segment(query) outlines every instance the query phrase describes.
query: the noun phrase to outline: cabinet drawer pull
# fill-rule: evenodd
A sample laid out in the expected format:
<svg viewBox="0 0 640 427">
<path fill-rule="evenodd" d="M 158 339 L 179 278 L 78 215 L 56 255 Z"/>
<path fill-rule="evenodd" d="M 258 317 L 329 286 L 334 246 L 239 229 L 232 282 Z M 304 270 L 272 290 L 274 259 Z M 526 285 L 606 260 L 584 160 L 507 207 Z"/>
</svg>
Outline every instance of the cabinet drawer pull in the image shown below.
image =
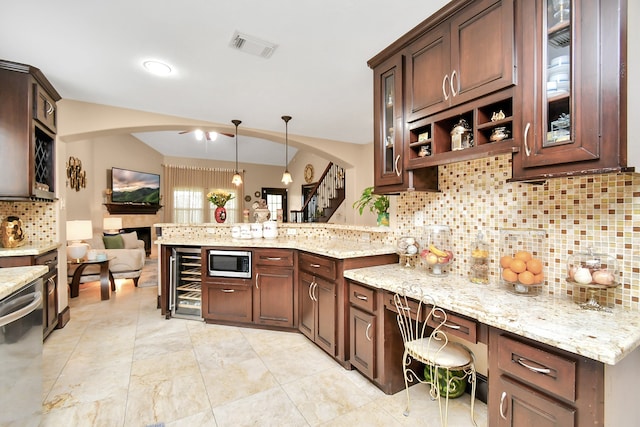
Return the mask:
<svg viewBox="0 0 640 427">
<path fill-rule="evenodd" d="M 526 363 L 525 362 L 526 359 L 521 358 L 517 358 L 517 363 L 530 370 L 537 373 L 546 374 L 548 374 L 552 371 L 548 368 L 538 368 L 531 366 Z"/>
<path fill-rule="evenodd" d="M 397 155 L 394 163 L 394 167 L 397 176 L 400 176 L 402 172 L 398 167 L 400 158 L 400 155 Z"/>
<path fill-rule="evenodd" d="M 446 83 L 449 78 L 448 74 L 443 77 L 442 86 L 442 91 L 445 101 L 449 99 L 449 95 L 447 93 L 446 89 L 447 83 Z"/>
<path fill-rule="evenodd" d="M 524 146 L 526 155 L 528 158 L 531 154 L 531 151 L 528 145 L 527 138 L 531 123 L 527 123 L 527 124 L 524 131 Z"/>
<path fill-rule="evenodd" d="M 368 341 L 371 341 L 372 339 L 369 334 L 369 332 L 371 328 L 372 324 L 370 322 L 367 326 L 365 333 L 365 335 Z"/>
<path fill-rule="evenodd" d="M 503 391 L 501 395 L 499 410 L 500 410 L 500 416 L 505 420 L 507 420 L 506 413 L 505 415 L 504 408 L 504 403 L 506 399 L 507 393 Z"/>
<path fill-rule="evenodd" d="M 315 268 L 319 268 L 322 266 L 319 264 L 310 264 L 310 267 Z"/>
<path fill-rule="evenodd" d="M 368 301 L 368 297 L 364 295 L 358 294 L 355 295 L 357 299 L 364 301 Z"/>
<path fill-rule="evenodd" d="M 222 292 L 227 293 L 233 293 L 236 291 L 233 289 L 221 289 Z"/>
<path fill-rule="evenodd" d="M 445 323 L 444 323 L 441 325 L 450 329 L 454 329 L 457 330 L 461 329 L 461 326 L 460 325 L 450 324 L 446 323 L 446 321 L 445 319 Z M 443 320 L 443 317 L 439 315 L 434 313 L 432 316 L 433 318 L 438 320 L 439 322 L 442 318 Z"/>
<path fill-rule="evenodd" d="M 455 78 L 457 74 L 456 70 L 453 70 L 451 74 L 450 81 L 451 92 L 451 96 L 453 97 L 457 96 L 459 89 L 457 92 L 454 88 L 454 76 Z M 456 80 L 457 81 L 458 81 L 457 77 Z"/>
<path fill-rule="evenodd" d="M 267 260 L 272 261 L 279 261 L 283 259 L 280 257 L 267 257 Z"/>
</svg>

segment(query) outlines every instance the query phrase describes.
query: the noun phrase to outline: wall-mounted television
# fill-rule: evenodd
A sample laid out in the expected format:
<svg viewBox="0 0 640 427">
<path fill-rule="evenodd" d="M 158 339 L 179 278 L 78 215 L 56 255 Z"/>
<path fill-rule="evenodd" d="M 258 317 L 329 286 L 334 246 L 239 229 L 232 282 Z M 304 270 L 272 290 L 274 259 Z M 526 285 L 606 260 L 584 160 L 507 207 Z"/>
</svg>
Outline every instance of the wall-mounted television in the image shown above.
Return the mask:
<svg viewBox="0 0 640 427">
<path fill-rule="evenodd" d="M 111 171 L 112 194 L 111 199 L 112 203 L 131 203 L 156 205 L 160 203 L 160 175 L 151 173 L 141 172 L 113 167 Z"/>
</svg>

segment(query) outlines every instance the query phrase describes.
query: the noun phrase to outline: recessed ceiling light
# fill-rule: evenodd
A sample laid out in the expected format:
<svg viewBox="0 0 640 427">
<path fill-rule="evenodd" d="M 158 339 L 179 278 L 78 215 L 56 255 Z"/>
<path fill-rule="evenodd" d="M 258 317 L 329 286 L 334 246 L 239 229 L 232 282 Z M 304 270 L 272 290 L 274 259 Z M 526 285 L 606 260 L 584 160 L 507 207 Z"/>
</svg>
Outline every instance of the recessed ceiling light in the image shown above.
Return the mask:
<svg viewBox="0 0 640 427">
<path fill-rule="evenodd" d="M 144 66 L 146 70 L 156 75 L 165 76 L 171 74 L 172 70 L 170 66 L 164 63 L 158 61 L 151 60 L 143 62 L 143 66 Z"/>
</svg>

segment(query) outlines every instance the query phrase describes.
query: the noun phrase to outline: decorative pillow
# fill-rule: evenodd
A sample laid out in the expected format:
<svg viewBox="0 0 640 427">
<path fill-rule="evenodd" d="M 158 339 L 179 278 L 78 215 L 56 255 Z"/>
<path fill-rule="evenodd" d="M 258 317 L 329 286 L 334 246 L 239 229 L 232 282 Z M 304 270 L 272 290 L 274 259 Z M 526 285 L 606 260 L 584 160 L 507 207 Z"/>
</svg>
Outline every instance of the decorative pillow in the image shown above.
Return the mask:
<svg viewBox="0 0 640 427">
<path fill-rule="evenodd" d="M 138 247 L 138 239 L 137 232 L 135 231 L 131 231 L 133 232 L 120 234 L 124 242 L 124 248 L 127 249 L 134 249 Z"/>
<path fill-rule="evenodd" d="M 108 236 L 103 236 L 103 239 L 105 246 L 106 249 L 123 249 L 125 248 L 124 241 L 121 235 L 110 235 Z"/>
<path fill-rule="evenodd" d="M 103 237 L 101 233 L 94 233 L 91 239 L 84 240 L 90 245 L 90 249 L 101 250 L 105 249 L 104 241 L 102 237 Z"/>
</svg>

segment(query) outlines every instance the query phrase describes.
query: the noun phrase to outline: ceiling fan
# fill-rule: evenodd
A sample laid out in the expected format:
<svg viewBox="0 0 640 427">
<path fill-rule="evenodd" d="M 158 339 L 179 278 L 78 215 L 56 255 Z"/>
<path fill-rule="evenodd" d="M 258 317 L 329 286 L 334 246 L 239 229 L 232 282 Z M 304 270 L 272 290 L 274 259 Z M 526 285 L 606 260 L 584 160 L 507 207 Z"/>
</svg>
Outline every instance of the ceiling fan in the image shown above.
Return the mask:
<svg viewBox="0 0 640 427">
<path fill-rule="evenodd" d="M 233 138 L 235 135 L 231 133 L 220 132 L 210 131 L 204 131 L 200 129 L 196 129 L 192 130 L 187 130 L 179 132 L 179 134 L 184 134 L 193 132 L 195 136 L 198 141 L 205 139 L 208 141 L 215 141 L 218 135 L 221 135 Z"/>
</svg>

